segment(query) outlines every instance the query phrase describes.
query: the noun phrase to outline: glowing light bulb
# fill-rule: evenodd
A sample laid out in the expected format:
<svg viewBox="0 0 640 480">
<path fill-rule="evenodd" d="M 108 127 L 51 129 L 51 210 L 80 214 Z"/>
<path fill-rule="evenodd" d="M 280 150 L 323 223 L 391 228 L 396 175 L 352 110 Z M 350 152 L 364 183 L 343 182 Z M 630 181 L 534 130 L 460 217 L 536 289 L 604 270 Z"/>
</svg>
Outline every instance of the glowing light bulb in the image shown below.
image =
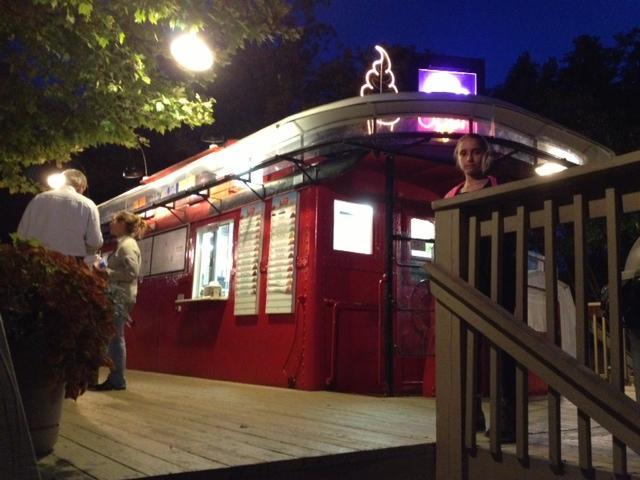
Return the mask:
<svg viewBox="0 0 640 480">
<path fill-rule="evenodd" d="M 175 60 L 184 68 L 188 70 L 199 72 L 207 70 L 213 65 L 214 57 L 213 53 L 206 43 L 194 33 L 186 33 L 177 37 L 172 41 L 170 49 Z"/>
<path fill-rule="evenodd" d="M 546 162 L 541 165 L 535 168 L 536 175 L 544 176 L 551 175 L 567 169 L 567 167 L 563 165 L 553 162 Z"/>
</svg>

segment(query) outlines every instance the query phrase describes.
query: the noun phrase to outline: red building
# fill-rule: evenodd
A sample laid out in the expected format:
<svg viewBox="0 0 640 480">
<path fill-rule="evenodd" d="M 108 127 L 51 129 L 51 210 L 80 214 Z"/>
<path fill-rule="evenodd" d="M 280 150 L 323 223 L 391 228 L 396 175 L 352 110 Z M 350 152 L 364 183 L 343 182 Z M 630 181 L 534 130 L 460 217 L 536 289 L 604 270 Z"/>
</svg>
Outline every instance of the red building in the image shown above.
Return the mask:
<svg viewBox="0 0 640 480">
<path fill-rule="evenodd" d="M 98 206 L 104 224 L 120 209 L 133 210 L 147 217 L 152 231 L 140 243 L 143 259 L 138 302 L 133 313 L 136 327 L 127 330 L 129 368 L 242 382 L 306 389 L 332 389 L 348 392 L 400 394 L 422 392 L 433 395 L 434 319 L 428 286 L 421 265 L 433 258 L 434 228 L 430 203 L 462 179 L 452 160 L 454 139 L 469 131 L 487 136 L 496 154 L 496 173 L 502 181 L 534 175 L 534 169 L 545 164 L 569 165 L 609 159 L 613 154 L 608 149 L 548 120 L 504 102 L 475 95 L 404 93 L 374 95 L 340 101 L 296 114 L 223 148 L 213 148 L 154 175 L 140 186 Z"/>
</svg>

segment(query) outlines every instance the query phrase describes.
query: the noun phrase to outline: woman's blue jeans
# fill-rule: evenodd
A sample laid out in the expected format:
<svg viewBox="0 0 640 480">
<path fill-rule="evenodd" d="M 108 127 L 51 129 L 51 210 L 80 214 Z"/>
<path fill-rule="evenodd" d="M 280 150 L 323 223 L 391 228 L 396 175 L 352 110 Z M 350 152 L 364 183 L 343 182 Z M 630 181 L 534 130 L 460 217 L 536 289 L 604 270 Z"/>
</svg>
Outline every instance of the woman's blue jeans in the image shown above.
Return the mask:
<svg viewBox="0 0 640 480">
<path fill-rule="evenodd" d="M 113 366 L 107 380 L 114 388 L 126 388 L 125 372 L 126 366 L 126 347 L 124 331 L 127 321 L 129 317 L 128 313 L 132 308 L 134 304 L 128 304 L 122 309 L 116 309 L 120 312 L 114 315 L 113 319 L 116 329 L 116 333 L 109 342 L 108 351 L 110 357 L 113 363 Z"/>
</svg>

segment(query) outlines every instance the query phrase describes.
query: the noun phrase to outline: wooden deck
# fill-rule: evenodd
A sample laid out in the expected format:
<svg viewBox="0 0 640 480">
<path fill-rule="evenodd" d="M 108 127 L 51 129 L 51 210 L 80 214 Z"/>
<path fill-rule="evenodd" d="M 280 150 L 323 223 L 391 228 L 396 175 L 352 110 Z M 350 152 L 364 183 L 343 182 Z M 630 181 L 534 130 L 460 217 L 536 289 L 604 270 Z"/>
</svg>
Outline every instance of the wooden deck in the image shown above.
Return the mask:
<svg viewBox="0 0 640 480">
<path fill-rule="evenodd" d="M 40 460 L 39 467 L 43 479 L 102 479 L 116 480 L 273 462 L 400 447 L 415 446 L 424 453 L 424 444 L 435 442 L 435 400 L 419 398 L 382 398 L 326 392 L 309 392 L 166 375 L 128 371 L 128 391 L 108 392 L 87 392 L 75 402 L 65 401 L 60 437 L 53 453 Z"/>
<path fill-rule="evenodd" d="M 547 405 L 546 397 L 539 397 L 532 401 L 529 408 L 529 452 L 532 459 L 548 459 L 548 428 Z M 569 465 L 578 466 L 578 441 L 577 408 L 572 404 L 563 398 L 561 402 L 562 446 L 562 459 Z M 612 437 L 603 427 L 592 421 L 591 428 L 593 466 L 597 470 L 610 472 L 612 468 Z M 635 478 L 640 478 L 640 455 L 627 448 L 628 464 L 628 471 Z M 489 439 L 482 435 L 477 437 L 479 447 L 489 450 Z M 515 444 L 502 446 L 503 453 L 515 455 Z M 633 387 L 627 387 L 627 395 L 635 398 Z M 488 402 L 483 408 L 486 415 L 489 406 Z"/>
<path fill-rule="evenodd" d="M 353 475 L 340 478 L 363 478 L 368 464 L 382 473 L 385 467 L 397 471 L 394 480 L 405 478 L 432 478 L 435 435 L 435 400 L 421 397 L 386 398 L 325 392 L 309 392 L 142 372 L 128 371 L 128 391 L 112 392 L 88 392 L 75 402 L 66 400 L 60 437 L 53 453 L 39 460 L 39 469 L 44 480 L 63 480 L 96 479 L 115 480 L 148 477 L 181 478 L 275 478 L 303 478 L 290 473 L 308 471 L 304 478 L 332 478 L 331 471 L 351 471 Z M 531 455 L 542 458 L 546 456 L 546 402 L 541 399 L 532 403 L 530 411 L 530 433 Z M 577 464 L 577 432 L 574 408 L 563 402 L 563 438 L 568 442 L 562 456 L 570 464 Z M 594 424 L 593 430 L 594 462 L 600 468 L 610 469 L 611 436 Z M 640 457 L 629 451 L 630 471 L 640 475 Z M 480 447 L 487 447 L 488 441 L 480 434 L 478 440 Z M 505 453 L 512 451 L 514 446 L 505 446 Z"/>
</svg>

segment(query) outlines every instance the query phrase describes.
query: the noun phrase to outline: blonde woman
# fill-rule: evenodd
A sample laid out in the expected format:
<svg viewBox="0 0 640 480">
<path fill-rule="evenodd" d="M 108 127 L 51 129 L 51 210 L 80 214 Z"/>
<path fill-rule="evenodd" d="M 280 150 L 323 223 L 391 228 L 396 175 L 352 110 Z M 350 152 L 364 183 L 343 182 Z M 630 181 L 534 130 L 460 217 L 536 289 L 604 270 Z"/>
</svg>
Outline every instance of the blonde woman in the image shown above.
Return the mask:
<svg viewBox="0 0 640 480">
<path fill-rule="evenodd" d="M 462 136 L 457 142 L 454 153 L 457 168 L 464 174 L 464 181 L 452 188 L 444 197 L 448 198 L 496 186 L 498 182 L 496 178 L 488 174 L 491 167 L 492 153 L 489 143 L 482 135 L 472 133 Z M 501 406 L 500 410 L 501 420 L 500 439 L 502 443 L 511 443 L 515 441 L 515 361 L 506 353 L 500 352 L 502 365 L 500 382 L 501 392 Z M 504 237 L 503 276 L 503 294 L 501 303 L 508 311 L 513 312 L 515 304 L 515 255 L 515 240 L 512 234 Z M 490 257 L 491 247 L 486 238 L 480 241 L 480 255 L 478 269 L 478 288 L 486 295 L 490 295 Z M 475 429 L 479 431 L 484 430 L 486 426 L 485 418 L 481 408 L 481 400 L 479 394 L 476 398 L 478 414 Z M 480 379 L 480 362 L 478 362 L 478 382 Z"/>
<path fill-rule="evenodd" d="M 454 157 L 457 168 L 465 175 L 465 180 L 450 190 L 445 196 L 445 198 L 450 198 L 460 194 L 474 191 L 497 185 L 497 179 L 487 173 L 491 166 L 491 150 L 489 144 L 485 138 L 481 135 L 472 133 L 462 136 L 457 143 L 454 152 Z"/>
<path fill-rule="evenodd" d="M 138 276 L 141 263 L 141 254 L 136 240 L 141 237 L 146 229 L 146 224 L 144 220 L 136 215 L 122 210 L 114 216 L 110 224 L 110 232 L 117 240 L 117 248 L 109 257 L 105 271 L 114 297 L 114 321 L 116 328 L 116 334 L 109 343 L 109 354 L 114 364 L 106 381 L 92 388 L 96 391 L 125 390 L 126 386 L 125 372 L 126 364 L 126 348 L 124 330 L 129 314 L 136 301 Z"/>
</svg>

